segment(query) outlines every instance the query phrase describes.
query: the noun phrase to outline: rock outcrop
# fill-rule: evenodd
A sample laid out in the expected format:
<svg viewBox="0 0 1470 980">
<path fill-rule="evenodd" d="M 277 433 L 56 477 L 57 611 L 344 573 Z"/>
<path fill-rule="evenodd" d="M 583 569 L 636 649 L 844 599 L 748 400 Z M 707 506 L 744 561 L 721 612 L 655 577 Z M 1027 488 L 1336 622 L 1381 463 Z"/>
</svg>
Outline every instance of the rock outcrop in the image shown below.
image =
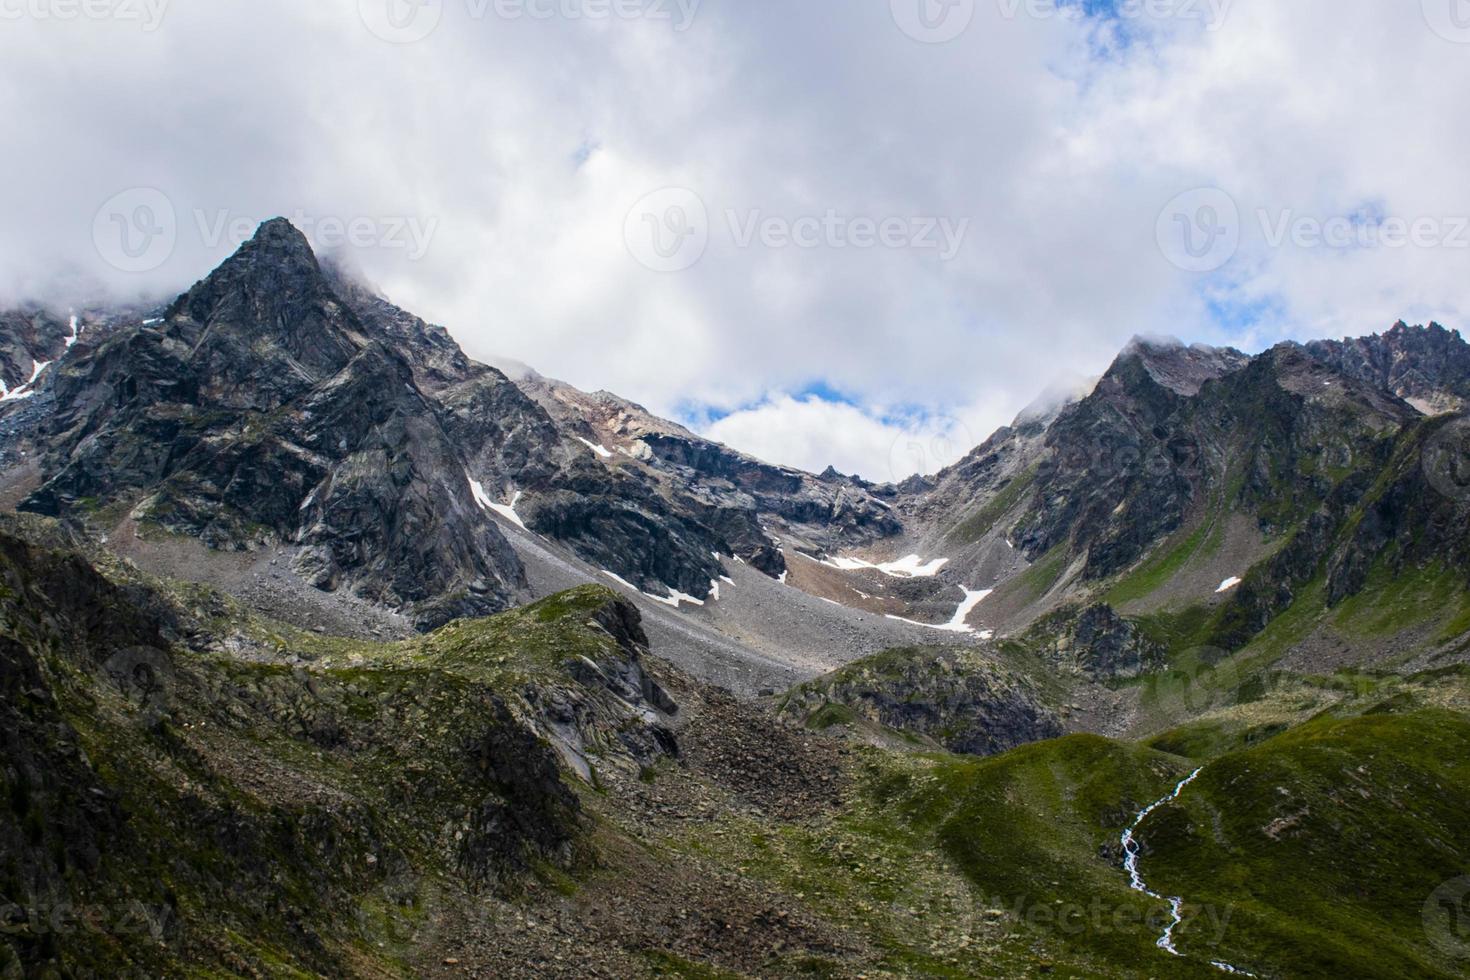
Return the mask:
<svg viewBox="0 0 1470 980">
<path fill-rule="evenodd" d="M 980 651 L 969 648 L 908 648 L 889 651 L 793 689 L 782 701 L 780 713 L 802 723 L 823 726 L 857 716 L 890 729 L 922 736 L 954 752 L 982 756 L 1000 753 L 1024 744 L 1062 735 L 1060 717 L 1047 705 L 1033 682 Z"/>
</svg>

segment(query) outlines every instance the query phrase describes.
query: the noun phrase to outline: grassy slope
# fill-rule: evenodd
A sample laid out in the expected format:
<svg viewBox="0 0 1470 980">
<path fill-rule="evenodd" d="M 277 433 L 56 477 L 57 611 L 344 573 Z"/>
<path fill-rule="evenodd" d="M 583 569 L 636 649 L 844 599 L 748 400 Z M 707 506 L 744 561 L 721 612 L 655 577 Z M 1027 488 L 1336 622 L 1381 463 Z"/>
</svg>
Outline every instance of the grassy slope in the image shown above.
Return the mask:
<svg viewBox="0 0 1470 980">
<path fill-rule="evenodd" d="M 1265 976 L 1454 977 L 1463 966 L 1425 940 L 1423 904 L 1439 885 L 1470 870 L 1470 722 L 1463 713 L 1432 709 L 1405 714 L 1375 713 L 1344 719 L 1325 718 L 1215 758 L 1175 805 L 1158 810 L 1144 827 L 1144 873 L 1155 890 L 1185 897 L 1185 922 L 1176 933 L 1187 958 L 1173 961 L 1154 947 L 1162 909 L 1127 887 L 1115 842 L 1134 810 L 1159 797 L 1202 762 L 1095 738 L 1077 737 L 1031 746 L 991 760 L 938 759 L 927 772 L 891 775 L 874 792 L 912 830 L 928 834 L 989 904 L 1021 914 L 1010 949 L 1034 943 L 1062 975 L 1217 975 L 1207 962 L 1219 958 Z"/>
<path fill-rule="evenodd" d="M 1431 710 L 1404 715 L 1378 714 L 1345 719 L 1325 718 L 1211 763 L 1181 806 L 1160 813 L 1150 828 L 1148 868 L 1158 886 L 1186 895 L 1189 901 L 1231 909 L 1235 913 L 1223 949 L 1230 961 L 1288 976 L 1412 977 L 1461 975 L 1455 963 L 1427 942 L 1422 916 L 1423 904 L 1439 885 L 1470 870 L 1470 723 L 1463 714 Z"/>
</svg>

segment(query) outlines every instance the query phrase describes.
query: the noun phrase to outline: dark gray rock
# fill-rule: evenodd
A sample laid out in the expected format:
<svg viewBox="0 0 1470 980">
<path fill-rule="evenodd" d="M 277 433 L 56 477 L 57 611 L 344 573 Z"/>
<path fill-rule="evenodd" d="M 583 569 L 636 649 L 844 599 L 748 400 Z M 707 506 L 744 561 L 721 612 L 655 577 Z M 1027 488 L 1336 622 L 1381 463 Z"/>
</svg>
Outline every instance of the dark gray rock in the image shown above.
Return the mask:
<svg viewBox="0 0 1470 980">
<path fill-rule="evenodd" d="M 780 713 L 808 725 L 842 719 L 842 711 L 832 713 L 832 705 L 892 729 L 928 737 L 951 751 L 974 755 L 997 754 L 1028 743 L 1061 736 L 1062 723 L 1029 680 L 973 648 L 906 648 L 885 652 L 793 689 L 781 702 Z"/>
</svg>

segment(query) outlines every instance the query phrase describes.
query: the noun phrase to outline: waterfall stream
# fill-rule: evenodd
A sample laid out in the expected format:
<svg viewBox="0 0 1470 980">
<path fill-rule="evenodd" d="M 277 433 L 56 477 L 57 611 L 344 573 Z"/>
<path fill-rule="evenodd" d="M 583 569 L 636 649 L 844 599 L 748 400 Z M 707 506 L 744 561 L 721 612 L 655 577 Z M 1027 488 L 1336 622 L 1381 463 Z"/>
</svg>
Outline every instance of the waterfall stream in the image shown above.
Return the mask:
<svg viewBox="0 0 1470 980">
<path fill-rule="evenodd" d="M 1171 912 L 1171 920 L 1155 945 L 1174 956 L 1184 956 L 1176 947 L 1174 940 L 1174 931 L 1183 921 L 1182 912 L 1183 898 L 1159 895 L 1148 887 L 1139 869 L 1141 855 L 1137 839 L 1137 833 L 1142 824 L 1155 810 L 1178 799 L 1184 790 L 1199 777 L 1205 767 L 1200 767 L 1183 779 L 1170 794 L 1155 802 L 1138 813 L 1132 825 L 1122 833 L 1121 842 L 1125 852 L 1124 869 L 1129 873 L 1131 888 L 1157 900 L 1168 902 Z M 1255 976 L 1249 972 L 1220 961 L 1211 961 L 1211 965 L 1227 973 L 1244 976 Z"/>
</svg>

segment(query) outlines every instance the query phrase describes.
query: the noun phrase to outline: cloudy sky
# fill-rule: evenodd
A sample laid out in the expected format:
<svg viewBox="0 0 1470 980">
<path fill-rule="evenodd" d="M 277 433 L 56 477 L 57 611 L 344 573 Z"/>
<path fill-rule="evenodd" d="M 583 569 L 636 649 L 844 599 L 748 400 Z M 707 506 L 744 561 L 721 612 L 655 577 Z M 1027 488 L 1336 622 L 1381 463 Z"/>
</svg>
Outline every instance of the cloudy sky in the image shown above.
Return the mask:
<svg viewBox="0 0 1470 980">
<path fill-rule="evenodd" d="M 1055 379 L 1098 374 L 1131 335 L 1148 332 L 1257 350 L 1278 340 L 1375 332 L 1401 318 L 1460 326 L 1470 299 L 1470 126 L 1470 4 L 1462 0 L 1128 0 L 1059 5 L 1043 0 L 0 0 L 0 136 L 3 140 L 5 220 L 0 226 L 0 299 L 60 302 L 173 293 L 207 272 L 266 216 L 293 217 L 323 250 L 341 250 L 396 302 L 447 326 L 472 355 L 512 357 L 585 388 L 614 390 L 738 447 L 793 466 L 837 468 L 884 480 L 938 467 L 1009 419 Z"/>
</svg>

